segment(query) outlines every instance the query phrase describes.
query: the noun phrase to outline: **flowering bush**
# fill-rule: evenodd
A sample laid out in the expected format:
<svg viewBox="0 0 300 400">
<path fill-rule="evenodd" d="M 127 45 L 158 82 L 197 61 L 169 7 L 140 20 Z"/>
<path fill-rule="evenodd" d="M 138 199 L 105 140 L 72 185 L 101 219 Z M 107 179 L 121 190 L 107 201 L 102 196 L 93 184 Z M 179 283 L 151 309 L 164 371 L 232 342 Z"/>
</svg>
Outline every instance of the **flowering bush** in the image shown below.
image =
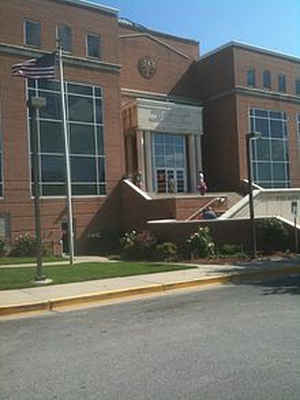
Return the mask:
<svg viewBox="0 0 300 400">
<path fill-rule="evenodd" d="M 134 230 L 126 233 L 121 237 L 120 242 L 122 249 L 122 257 L 126 259 L 148 259 L 153 257 L 154 253 L 154 247 L 156 243 L 156 239 L 150 232 L 146 231 L 138 232 Z"/>
<path fill-rule="evenodd" d="M 122 249 L 125 249 L 134 246 L 136 242 L 137 232 L 134 230 L 131 231 L 126 233 L 121 237 L 120 242 Z"/>
<path fill-rule="evenodd" d="M 188 239 L 186 240 L 185 244 L 191 257 L 203 257 L 214 256 L 215 252 L 215 245 L 213 241 L 208 227 L 199 227 L 198 231 L 190 235 Z"/>
<path fill-rule="evenodd" d="M 32 257 L 37 255 L 37 240 L 29 234 L 25 233 L 24 235 L 20 235 L 16 237 L 13 247 L 10 254 L 11 256 L 20 257 Z M 45 256 L 48 252 L 44 244 L 42 244 L 42 254 Z"/>
</svg>

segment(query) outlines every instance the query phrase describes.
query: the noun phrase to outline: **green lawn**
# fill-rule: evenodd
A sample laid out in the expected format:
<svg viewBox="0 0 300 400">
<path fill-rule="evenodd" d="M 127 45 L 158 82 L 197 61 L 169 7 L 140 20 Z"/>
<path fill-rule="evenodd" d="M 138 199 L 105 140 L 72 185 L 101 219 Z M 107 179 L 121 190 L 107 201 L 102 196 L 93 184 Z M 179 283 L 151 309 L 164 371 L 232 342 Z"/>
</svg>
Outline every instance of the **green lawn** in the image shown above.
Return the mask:
<svg viewBox="0 0 300 400">
<path fill-rule="evenodd" d="M 24 264 L 31 264 L 29 263 L 36 264 L 37 259 L 36 258 L 36 257 L 0 257 L 0 265 L 5 265 Z M 43 262 L 54 262 L 63 261 L 63 260 L 67 261 L 69 260 L 62 257 L 46 256 L 48 257 L 43 257 Z"/>
<path fill-rule="evenodd" d="M 73 266 L 48 266 L 43 268 L 43 271 L 47 277 L 53 280 L 52 284 L 60 284 L 110 278 L 162 272 L 172 271 L 195 268 L 194 267 L 174 265 L 169 264 L 125 262 L 117 262 L 115 263 L 80 263 Z M 0 268 L 0 290 L 15 289 L 30 287 L 34 287 L 36 285 L 33 283 L 36 271 L 36 268 L 30 267 L 23 267 L 11 268 Z"/>
</svg>

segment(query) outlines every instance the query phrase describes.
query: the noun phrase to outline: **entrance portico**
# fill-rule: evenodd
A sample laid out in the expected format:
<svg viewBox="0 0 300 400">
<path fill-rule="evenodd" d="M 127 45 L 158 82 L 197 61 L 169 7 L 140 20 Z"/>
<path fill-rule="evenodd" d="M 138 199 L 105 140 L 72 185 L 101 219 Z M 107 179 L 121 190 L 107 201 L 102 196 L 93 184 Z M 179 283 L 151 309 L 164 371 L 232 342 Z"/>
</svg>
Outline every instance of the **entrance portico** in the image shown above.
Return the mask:
<svg viewBox="0 0 300 400">
<path fill-rule="evenodd" d="M 126 150 L 126 165 L 127 175 L 134 179 L 138 174 L 141 179 L 140 185 L 146 192 L 169 193 L 178 193 L 197 192 L 197 172 L 202 169 L 201 142 L 201 135 L 203 134 L 202 107 L 145 99 L 136 99 L 136 101 L 123 107 L 122 113 Z"/>
</svg>

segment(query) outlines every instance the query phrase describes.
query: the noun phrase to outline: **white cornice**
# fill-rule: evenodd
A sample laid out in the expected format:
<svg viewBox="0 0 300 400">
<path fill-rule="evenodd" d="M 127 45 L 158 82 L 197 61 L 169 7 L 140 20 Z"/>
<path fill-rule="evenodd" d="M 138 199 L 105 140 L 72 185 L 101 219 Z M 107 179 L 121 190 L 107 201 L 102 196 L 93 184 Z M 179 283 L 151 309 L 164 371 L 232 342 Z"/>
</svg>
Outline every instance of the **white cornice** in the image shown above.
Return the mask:
<svg viewBox="0 0 300 400">
<path fill-rule="evenodd" d="M 110 14 L 117 15 L 118 15 L 119 10 L 108 6 L 92 2 L 84 0 L 54 0 L 54 1 L 63 3 L 67 3 L 71 5 L 80 7 L 89 8 L 96 10 L 105 12 Z"/>
<path fill-rule="evenodd" d="M 100 60 L 95 60 L 87 58 L 81 57 L 77 57 L 65 54 L 63 57 L 64 63 L 68 65 L 72 65 L 85 68 L 94 69 L 107 70 L 112 71 L 119 72 L 121 68 L 121 65 L 117 64 L 110 63 L 104 62 Z M 51 54 L 50 52 L 46 52 L 38 49 L 29 48 L 22 46 L 8 44 L 4 43 L 0 43 L 0 54 L 2 53 L 9 54 L 14 56 L 27 57 L 38 57 L 47 54 Z"/>
<path fill-rule="evenodd" d="M 153 92 L 136 90 L 132 89 L 125 88 L 121 88 L 121 94 L 125 96 L 136 98 L 144 98 L 152 100 L 165 101 L 185 104 L 190 105 L 201 106 L 203 102 L 197 100 L 185 97 L 175 96 L 169 95 L 169 94 Z"/>
<path fill-rule="evenodd" d="M 274 57 L 281 58 L 286 60 L 300 63 L 300 58 L 292 55 L 290 55 L 272 50 L 257 46 L 237 41 L 231 41 L 207 53 L 200 57 L 199 62 L 206 59 L 213 55 L 218 53 L 225 49 L 232 47 L 242 48 L 242 49 L 259 53 L 272 56 Z"/>
</svg>

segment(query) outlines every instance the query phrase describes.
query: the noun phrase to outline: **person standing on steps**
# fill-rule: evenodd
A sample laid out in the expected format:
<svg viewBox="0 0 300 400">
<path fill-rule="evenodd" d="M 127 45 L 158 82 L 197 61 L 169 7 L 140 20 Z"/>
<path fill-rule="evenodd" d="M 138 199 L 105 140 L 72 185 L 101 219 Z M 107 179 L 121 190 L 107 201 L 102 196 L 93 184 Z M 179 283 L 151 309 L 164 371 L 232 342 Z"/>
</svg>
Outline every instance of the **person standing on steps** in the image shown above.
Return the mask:
<svg viewBox="0 0 300 400">
<path fill-rule="evenodd" d="M 207 190 L 207 186 L 205 182 L 204 175 L 204 174 L 202 170 L 200 170 L 199 173 L 199 190 L 201 195 L 205 195 L 205 194 Z"/>
</svg>

